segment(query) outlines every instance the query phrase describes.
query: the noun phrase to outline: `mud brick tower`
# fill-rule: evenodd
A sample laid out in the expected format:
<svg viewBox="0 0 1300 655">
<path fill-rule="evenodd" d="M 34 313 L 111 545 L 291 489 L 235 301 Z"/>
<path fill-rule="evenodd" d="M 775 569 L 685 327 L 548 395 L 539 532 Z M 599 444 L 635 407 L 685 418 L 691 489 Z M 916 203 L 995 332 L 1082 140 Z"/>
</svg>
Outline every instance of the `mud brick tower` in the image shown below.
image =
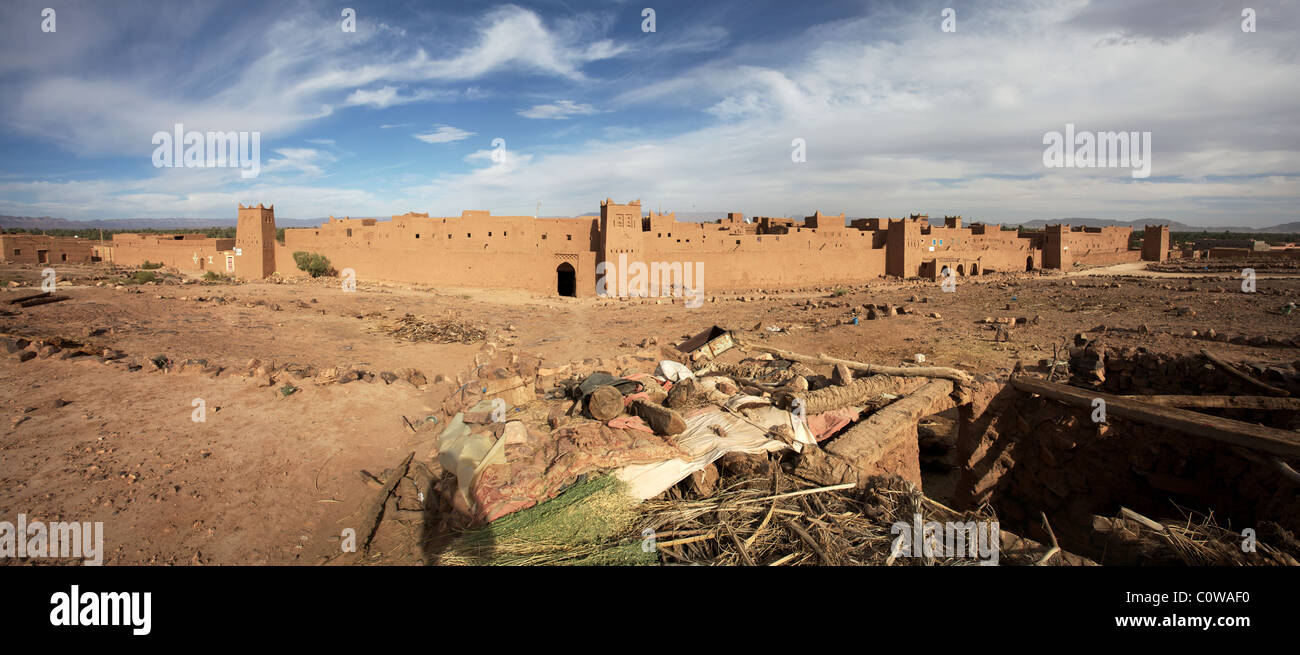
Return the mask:
<svg viewBox="0 0 1300 655">
<path fill-rule="evenodd" d="M 642 227 L 643 217 L 639 199 L 624 205 L 617 204 L 607 198 L 601 205 L 599 228 L 602 236 L 600 243 L 602 261 L 618 264 L 620 254 L 625 254 L 628 261 L 638 261 L 642 259 L 641 252 L 644 246 Z"/>
<path fill-rule="evenodd" d="M 275 251 L 276 239 L 276 229 L 274 217 L 274 206 L 266 207 L 259 203 L 257 207 L 238 205 L 236 241 L 235 245 L 239 252 L 235 258 L 235 276 L 243 279 L 263 279 L 276 271 Z"/>
<path fill-rule="evenodd" d="M 1170 235 L 1168 226 L 1154 225 L 1146 225 L 1142 245 L 1142 260 L 1161 262 L 1167 259 L 1170 246 Z"/>
</svg>

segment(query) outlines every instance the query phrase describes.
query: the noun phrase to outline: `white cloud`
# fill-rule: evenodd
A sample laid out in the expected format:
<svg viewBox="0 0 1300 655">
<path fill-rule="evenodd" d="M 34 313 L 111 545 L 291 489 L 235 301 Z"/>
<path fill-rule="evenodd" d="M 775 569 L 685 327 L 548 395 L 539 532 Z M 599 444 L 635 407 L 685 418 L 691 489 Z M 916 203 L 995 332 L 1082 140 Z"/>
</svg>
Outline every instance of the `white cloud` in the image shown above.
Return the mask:
<svg viewBox="0 0 1300 655">
<path fill-rule="evenodd" d="M 432 144 L 448 143 L 463 140 L 475 134 L 452 126 L 441 125 L 436 127 L 434 131 L 429 133 L 412 135 L 417 139 Z"/>
<path fill-rule="evenodd" d="M 436 58 L 407 39 L 389 38 L 396 28 L 360 22 L 356 38 L 320 38 L 339 31 L 337 16 L 289 14 L 264 27 L 260 16 L 211 46 L 187 38 L 176 44 L 188 56 L 115 77 L 106 71 L 66 66 L 26 78 L 7 87 L 10 101 L 0 106 L 0 120 L 8 129 L 51 142 L 80 155 L 114 155 L 139 151 L 149 156 L 151 134 L 180 122 L 195 130 L 252 130 L 282 136 L 299 130 L 312 121 L 333 114 L 336 107 L 363 106 L 381 108 L 417 101 L 439 99 L 452 92 L 425 89 L 403 93 L 403 86 L 423 82 L 475 80 L 502 71 L 582 81 L 584 64 L 620 55 L 625 50 L 608 39 L 593 39 L 591 25 L 558 21 L 549 26 L 532 10 L 510 5 L 489 11 L 475 22 L 466 44 L 445 58 Z M 476 99 L 488 95 L 473 85 L 453 97 Z M 232 65 L 229 53 L 251 53 Z M 221 78 L 220 86 L 208 83 Z"/>
<path fill-rule="evenodd" d="M 336 157 L 329 153 L 320 150 L 309 148 L 281 148 L 274 151 L 281 157 L 268 159 L 263 169 L 263 173 L 292 172 L 298 172 L 308 175 L 315 176 L 322 175 L 324 171 L 321 166 L 336 161 Z"/>
<path fill-rule="evenodd" d="M 535 105 L 528 109 L 519 111 L 517 115 L 532 119 L 553 119 L 560 120 L 569 119 L 575 116 L 591 115 L 598 112 L 591 104 L 578 104 L 568 100 L 561 100 L 554 103 Z"/>
</svg>

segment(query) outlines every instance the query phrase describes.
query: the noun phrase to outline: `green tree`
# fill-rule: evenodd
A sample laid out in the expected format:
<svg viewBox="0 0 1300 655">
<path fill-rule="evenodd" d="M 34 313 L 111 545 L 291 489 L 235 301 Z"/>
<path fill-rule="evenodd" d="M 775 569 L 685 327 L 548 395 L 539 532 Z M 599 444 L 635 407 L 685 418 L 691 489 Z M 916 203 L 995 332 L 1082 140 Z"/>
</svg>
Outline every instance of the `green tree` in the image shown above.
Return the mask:
<svg viewBox="0 0 1300 655">
<path fill-rule="evenodd" d="M 293 258 L 299 269 L 309 273 L 313 277 L 320 277 L 330 272 L 331 268 L 329 260 L 322 255 L 315 253 L 310 253 L 303 251 L 298 251 L 293 253 Z"/>
</svg>

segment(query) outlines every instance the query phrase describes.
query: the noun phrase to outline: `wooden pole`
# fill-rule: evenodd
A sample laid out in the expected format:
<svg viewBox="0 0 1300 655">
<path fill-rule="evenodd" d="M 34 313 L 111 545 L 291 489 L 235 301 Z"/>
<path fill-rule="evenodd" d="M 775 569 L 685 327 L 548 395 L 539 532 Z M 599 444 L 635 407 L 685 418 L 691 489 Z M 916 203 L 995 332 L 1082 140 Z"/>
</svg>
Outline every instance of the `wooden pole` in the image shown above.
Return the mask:
<svg viewBox="0 0 1300 655">
<path fill-rule="evenodd" d="M 680 414 L 674 410 L 638 399 L 631 402 L 627 409 L 632 413 L 640 417 L 659 435 L 670 436 L 682 433 L 686 430 L 686 423 Z"/>
<path fill-rule="evenodd" d="M 947 379 L 959 384 L 970 384 L 974 381 L 972 376 L 960 370 L 946 367 L 895 367 L 870 364 L 830 357 L 821 353 L 816 358 L 776 348 L 738 341 L 738 345 L 743 349 L 769 353 L 782 359 L 813 365 L 843 365 L 851 369 L 861 371 L 870 375 L 885 375 L 903 377 L 923 377 Z"/>
<path fill-rule="evenodd" d="M 21 307 L 26 308 L 51 303 L 63 301 L 71 299 L 71 296 L 48 296 L 26 301 L 21 303 Z"/>
<path fill-rule="evenodd" d="M 1185 395 L 1156 395 L 1152 396 L 1132 395 L 1124 395 L 1123 398 L 1141 401 L 1156 405 L 1171 407 L 1217 409 L 1296 410 L 1300 410 L 1300 399 L 1268 396 L 1207 396 Z"/>
<path fill-rule="evenodd" d="M 1044 396 L 1077 407 L 1091 409 L 1095 399 L 1104 400 L 1106 415 L 1165 428 L 1230 444 L 1292 458 L 1300 457 L 1300 434 L 1292 432 L 1175 408 L 1146 403 L 1120 396 L 1082 389 L 1022 376 L 1012 377 L 1011 384 L 1018 390 Z"/>
<path fill-rule="evenodd" d="M 1290 396 L 1289 391 L 1275 387 L 1257 379 L 1237 369 L 1204 349 L 1201 349 L 1201 354 L 1226 372 L 1248 384 L 1264 390 L 1275 396 Z"/>
</svg>

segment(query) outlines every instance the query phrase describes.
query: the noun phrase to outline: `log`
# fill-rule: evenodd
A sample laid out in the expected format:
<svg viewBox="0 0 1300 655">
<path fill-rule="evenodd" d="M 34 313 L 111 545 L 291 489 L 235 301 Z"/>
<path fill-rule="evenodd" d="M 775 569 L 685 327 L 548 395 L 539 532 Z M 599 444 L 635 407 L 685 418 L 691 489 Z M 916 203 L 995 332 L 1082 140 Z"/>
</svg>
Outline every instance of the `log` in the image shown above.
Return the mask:
<svg viewBox="0 0 1300 655">
<path fill-rule="evenodd" d="M 947 381 L 934 381 L 925 385 L 913 393 L 892 403 L 850 428 L 827 446 L 826 451 L 857 463 L 865 461 L 874 462 L 893 442 L 900 430 L 910 429 L 914 431 L 919 419 L 947 408 L 942 401 L 952 393 L 953 385 Z M 948 400 L 948 408 L 953 405 Z"/>
<path fill-rule="evenodd" d="M 1237 378 L 1251 385 L 1262 389 L 1275 396 L 1290 396 L 1289 391 L 1275 387 L 1257 379 L 1237 369 L 1204 349 L 1199 352 L 1204 356 L 1220 368 Z"/>
<path fill-rule="evenodd" d="M 1207 396 L 1185 395 L 1156 395 L 1152 396 L 1134 395 L 1125 395 L 1121 398 L 1131 399 L 1168 407 L 1215 409 L 1249 409 L 1272 410 L 1300 410 L 1300 399 L 1268 396 Z"/>
<path fill-rule="evenodd" d="M 368 553 L 371 542 L 377 530 L 389 498 L 400 481 L 405 475 L 414 454 L 412 451 L 404 459 L 385 479 L 385 484 L 374 497 L 364 516 L 362 524 L 363 528 L 359 533 L 362 538 L 362 551 Z"/>
<path fill-rule="evenodd" d="M 723 404 L 727 401 L 728 396 L 714 389 L 707 387 L 695 378 L 686 378 L 674 384 L 662 403 L 673 409 L 687 409 L 711 403 Z"/>
<path fill-rule="evenodd" d="M 669 436 L 679 434 L 686 430 L 686 423 L 680 414 L 674 410 L 638 399 L 632 402 L 628 408 L 631 413 L 642 418 L 658 435 Z"/>
<path fill-rule="evenodd" d="M 52 296 L 48 297 L 43 297 L 30 300 L 21 303 L 21 307 L 26 308 L 46 304 L 58 302 L 71 299 L 71 296 Z"/>
<path fill-rule="evenodd" d="M 790 409 L 795 398 L 801 399 L 806 415 L 812 415 L 835 409 L 865 404 L 877 399 L 884 393 L 899 394 L 902 387 L 898 378 L 882 375 L 875 375 L 865 378 L 857 379 L 843 386 L 830 386 L 814 391 L 792 392 L 778 392 L 776 395 L 783 408 Z"/>
<path fill-rule="evenodd" d="M 15 304 L 31 300 L 50 296 L 51 292 L 43 292 L 34 294 L 26 295 L 15 298 L 9 299 L 5 302 L 9 304 Z"/>
<path fill-rule="evenodd" d="M 864 372 L 870 375 L 885 375 L 903 377 L 924 377 L 950 380 L 958 384 L 973 384 L 973 377 L 961 370 L 944 367 L 895 367 L 870 364 L 830 357 L 824 354 L 812 357 L 776 348 L 757 345 L 742 341 L 737 344 L 743 349 L 769 353 L 786 360 L 812 365 L 832 365 L 841 364 L 851 369 Z"/>
<path fill-rule="evenodd" d="M 1285 457 L 1300 457 L 1300 434 L 1182 409 L 1151 404 L 1115 395 L 1082 389 L 1022 376 L 1012 377 L 1011 383 L 1017 390 L 1041 395 L 1079 408 L 1092 409 L 1093 400 L 1099 398 L 1106 402 L 1106 415 L 1129 420 L 1142 424 L 1165 428 L 1192 435 Z"/>
<path fill-rule="evenodd" d="M 605 421 L 615 418 L 623 413 L 624 406 L 623 395 L 615 387 L 607 385 L 596 388 L 587 398 L 587 410 L 590 416 L 599 421 Z"/>
</svg>

